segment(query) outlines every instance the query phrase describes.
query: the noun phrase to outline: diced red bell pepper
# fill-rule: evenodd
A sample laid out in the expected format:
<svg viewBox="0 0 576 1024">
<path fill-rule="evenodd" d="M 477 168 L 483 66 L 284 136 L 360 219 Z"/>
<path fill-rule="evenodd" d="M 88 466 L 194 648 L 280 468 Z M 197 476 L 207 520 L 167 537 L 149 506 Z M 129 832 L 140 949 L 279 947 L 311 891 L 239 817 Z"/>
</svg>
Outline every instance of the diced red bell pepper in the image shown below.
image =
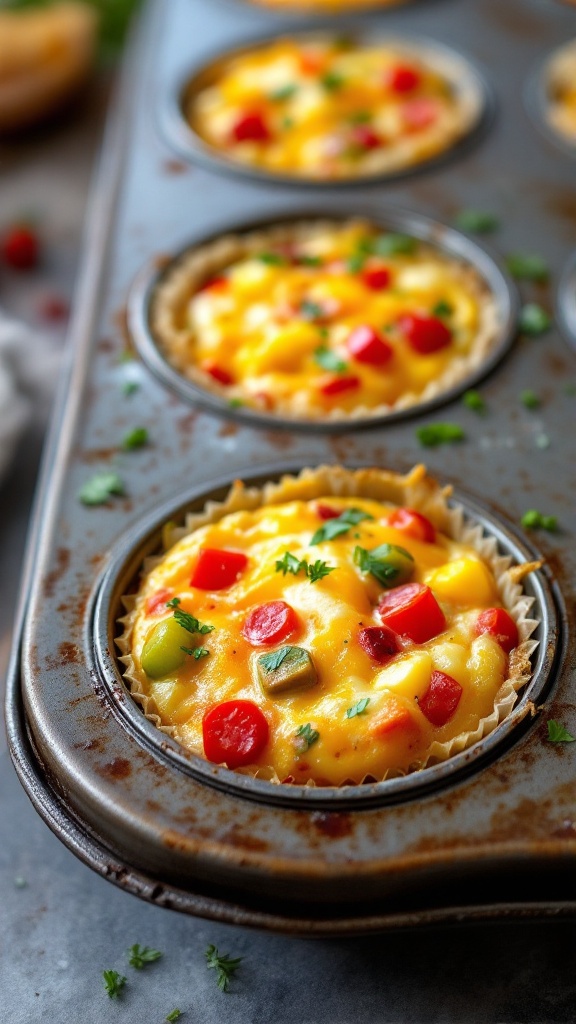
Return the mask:
<svg viewBox="0 0 576 1024">
<path fill-rule="evenodd" d="M 445 617 L 429 586 L 413 582 L 392 589 L 383 595 L 378 610 L 381 620 L 399 635 L 407 638 L 418 644 L 424 643 L 441 633 L 446 627 Z"/>
<path fill-rule="evenodd" d="M 228 287 L 230 282 L 228 277 L 223 276 L 216 276 L 209 279 L 197 289 L 197 293 L 214 290 L 215 291 L 222 290 Z"/>
<path fill-rule="evenodd" d="M 418 703 L 420 709 L 426 718 L 436 727 L 440 727 L 447 723 L 454 714 L 459 703 L 462 693 L 462 686 L 450 676 L 440 671 L 433 671 L 428 689 L 420 698 Z"/>
<path fill-rule="evenodd" d="M 234 383 L 234 378 L 226 369 L 213 362 L 207 362 L 202 365 L 203 370 L 219 383 L 225 386 L 228 386 Z"/>
<path fill-rule="evenodd" d="M 378 367 L 386 365 L 390 360 L 394 353 L 392 346 L 379 335 L 372 327 L 363 325 L 354 329 L 347 339 L 346 346 L 350 354 L 359 362 Z"/>
<path fill-rule="evenodd" d="M 365 285 L 372 290 L 377 291 L 386 289 L 389 285 L 391 280 L 391 275 L 390 270 L 386 267 L 379 267 L 375 266 L 364 269 L 361 276 Z"/>
<path fill-rule="evenodd" d="M 359 378 L 350 376 L 349 377 L 339 376 L 331 379 L 319 386 L 321 393 L 327 397 L 331 397 L 344 392 L 356 389 L 360 384 Z"/>
<path fill-rule="evenodd" d="M 231 700 L 217 705 L 204 714 L 202 725 L 204 752 L 207 759 L 216 764 L 225 763 L 229 769 L 233 769 L 253 763 L 258 757 L 268 742 L 269 730 L 267 719 L 257 705 L 247 700 Z"/>
<path fill-rule="evenodd" d="M 390 514 L 387 521 L 389 526 L 393 527 L 420 541 L 427 543 L 434 543 L 436 539 L 436 532 L 432 523 L 423 515 L 415 510 L 404 507 L 399 507 Z"/>
<path fill-rule="evenodd" d="M 367 654 L 381 665 L 385 664 L 398 653 L 402 649 L 397 635 L 393 630 L 386 626 L 373 626 L 363 628 L 358 635 L 358 643 Z"/>
<path fill-rule="evenodd" d="M 265 142 L 270 140 L 272 136 L 263 116 L 260 112 L 247 112 L 237 120 L 232 129 L 232 140 L 236 142 L 253 141 Z"/>
<path fill-rule="evenodd" d="M 165 611 L 167 602 L 170 600 L 173 595 L 172 591 L 165 588 L 162 588 L 147 599 L 145 606 L 145 611 L 147 615 L 154 615 L 160 612 Z"/>
<path fill-rule="evenodd" d="M 12 268 L 18 270 L 27 270 L 32 269 L 37 265 L 39 258 L 39 241 L 36 232 L 27 225 L 15 225 L 7 230 L 0 241 L 0 251 L 3 261 Z"/>
<path fill-rule="evenodd" d="M 317 504 L 316 511 L 319 517 L 323 520 L 327 520 L 339 517 L 341 513 L 339 510 L 335 509 L 330 506 L 323 504 Z"/>
<path fill-rule="evenodd" d="M 396 65 L 388 71 L 385 77 L 385 84 L 387 88 L 396 93 L 403 94 L 411 92 L 417 88 L 421 83 L 422 77 L 419 71 L 407 65 Z"/>
<path fill-rule="evenodd" d="M 396 698 L 391 696 L 387 701 L 385 706 L 378 713 L 370 727 L 370 732 L 377 737 L 386 737 L 391 733 L 399 729 L 404 729 L 413 728 L 416 724 L 414 719 L 407 707 Z"/>
<path fill-rule="evenodd" d="M 213 591 L 225 589 L 231 586 L 236 582 L 248 563 L 248 559 L 242 552 L 230 550 L 209 548 L 202 548 L 199 553 L 197 561 L 189 584 L 202 590 Z"/>
<path fill-rule="evenodd" d="M 261 645 L 278 643 L 294 632 L 298 625 L 297 617 L 293 608 L 284 601 L 279 600 L 266 603 L 255 608 L 251 611 L 245 620 L 242 629 L 242 634 L 248 642 L 256 646 Z"/>
<path fill-rule="evenodd" d="M 495 639 L 506 653 L 510 653 L 512 649 L 518 645 L 519 637 L 516 623 L 504 608 L 489 608 L 481 612 L 478 617 L 475 628 L 476 636 L 487 634 Z"/>
<path fill-rule="evenodd" d="M 299 65 L 303 73 L 312 75 L 319 74 L 325 68 L 327 60 L 326 54 L 323 52 L 305 49 L 300 52 L 298 56 Z"/>
<path fill-rule="evenodd" d="M 378 148 L 382 145 L 382 138 L 369 126 L 360 124 L 353 126 L 352 133 L 352 140 L 354 144 L 367 150 Z"/>
<path fill-rule="evenodd" d="M 439 112 L 439 108 L 436 101 L 427 97 L 419 97 L 406 101 L 402 106 L 402 118 L 405 128 L 409 131 L 419 131 L 431 126 L 437 120 Z"/>
<path fill-rule="evenodd" d="M 414 314 L 406 314 L 398 319 L 398 327 L 404 335 L 412 349 L 418 353 L 424 355 L 431 354 L 444 348 L 452 342 L 452 333 L 443 321 L 436 317 Z"/>
</svg>

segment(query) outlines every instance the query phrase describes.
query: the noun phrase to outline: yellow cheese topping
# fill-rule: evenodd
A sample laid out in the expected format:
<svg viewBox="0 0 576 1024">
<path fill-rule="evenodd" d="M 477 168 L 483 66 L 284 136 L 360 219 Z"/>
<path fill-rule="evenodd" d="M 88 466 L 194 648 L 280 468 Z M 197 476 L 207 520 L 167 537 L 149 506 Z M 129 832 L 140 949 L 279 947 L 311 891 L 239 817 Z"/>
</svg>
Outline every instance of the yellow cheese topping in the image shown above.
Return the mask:
<svg viewBox="0 0 576 1024">
<path fill-rule="evenodd" d="M 446 150 L 469 131 L 478 114 L 477 102 L 459 92 L 457 83 L 430 58 L 413 47 L 398 45 L 363 45 L 352 40 L 310 36 L 281 39 L 218 62 L 205 85 L 191 86 L 183 110 L 192 128 L 209 145 L 226 154 L 230 160 L 275 174 L 323 179 L 341 179 L 397 171 L 429 159 Z"/>
<path fill-rule="evenodd" d="M 170 280 L 155 300 L 155 335 L 177 370 L 232 403 L 293 418 L 309 419 L 381 414 L 423 400 L 451 387 L 482 359 L 496 337 L 494 302 L 481 278 L 472 268 L 409 236 L 382 231 L 363 221 L 349 221 L 342 225 L 320 224 L 295 231 L 277 229 L 230 241 L 231 256 L 202 281 L 197 271 L 181 286 L 177 303 L 171 301 Z M 175 271 L 183 279 L 185 268 Z"/>
<path fill-rule="evenodd" d="M 149 698 L 147 713 L 156 713 L 186 748 L 207 758 L 203 716 L 228 701 L 245 700 L 263 714 L 269 736 L 245 770 L 283 781 L 338 785 L 405 772 L 426 763 L 432 745 L 475 730 L 480 720 L 492 713 L 497 694 L 508 673 L 507 645 L 477 627 L 480 611 L 502 605 L 492 570 L 473 547 L 440 534 L 426 519 L 414 519 L 375 499 L 332 497 L 310 501 L 299 500 L 226 515 L 220 521 L 199 528 L 176 543 L 144 579 L 137 597 L 130 637 L 131 683 Z M 407 585 L 426 597 L 413 621 L 387 619 L 383 603 Z M 253 626 L 261 608 L 280 601 L 290 608 L 288 625 L 269 639 Z M 373 642 L 387 620 L 395 649 L 382 657 Z M 409 634 L 424 629 L 432 634 L 423 641 L 414 641 Z M 222 568 L 229 555 L 233 567 Z"/>
<path fill-rule="evenodd" d="M 549 89 L 549 118 L 553 127 L 569 141 L 576 142 L 576 41 L 563 48 L 556 59 L 552 61 Z"/>
</svg>

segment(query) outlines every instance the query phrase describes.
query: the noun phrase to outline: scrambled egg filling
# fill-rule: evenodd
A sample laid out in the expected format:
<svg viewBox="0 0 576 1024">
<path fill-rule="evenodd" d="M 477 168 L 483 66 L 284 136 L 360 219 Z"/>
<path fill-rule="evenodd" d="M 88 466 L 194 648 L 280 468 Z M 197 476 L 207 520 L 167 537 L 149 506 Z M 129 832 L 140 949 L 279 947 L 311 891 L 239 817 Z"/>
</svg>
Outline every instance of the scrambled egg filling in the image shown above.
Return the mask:
<svg viewBox="0 0 576 1024">
<path fill-rule="evenodd" d="M 505 616 L 515 633 L 516 626 L 502 607 L 494 574 L 475 549 L 439 533 L 425 518 L 372 499 L 332 497 L 311 501 L 297 501 L 228 514 L 220 521 L 198 529 L 175 544 L 144 579 L 138 596 L 131 638 L 134 677 L 150 700 L 148 711 L 156 712 L 183 745 L 201 756 L 286 782 L 314 781 L 318 785 L 340 785 L 407 771 L 426 763 L 431 746 L 476 729 L 480 720 L 492 713 L 499 688 L 508 675 L 508 652 L 519 640 L 479 626 L 481 613 Z M 206 729 L 221 708 L 240 707 L 257 714 L 264 726 L 254 753 L 237 760 L 212 753 L 214 736 Z M 425 603 L 394 611 L 399 592 L 419 595 Z M 243 736 L 234 734 L 230 742 L 242 746 Z"/>
<path fill-rule="evenodd" d="M 452 81 L 425 57 L 397 46 L 356 44 L 353 40 L 312 38 L 301 40 L 288 37 L 220 62 L 209 83 L 189 92 L 183 112 L 199 137 L 234 161 L 278 174 L 329 179 L 347 178 L 401 169 L 429 159 L 448 148 L 470 128 L 468 113 Z"/>
<path fill-rule="evenodd" d="M 552 71 L 549 89 L 549 116 L 552 126 L 570 141 L 576 142 L 576 41 L 564 49 L 552 66 Z"/>
</svg>

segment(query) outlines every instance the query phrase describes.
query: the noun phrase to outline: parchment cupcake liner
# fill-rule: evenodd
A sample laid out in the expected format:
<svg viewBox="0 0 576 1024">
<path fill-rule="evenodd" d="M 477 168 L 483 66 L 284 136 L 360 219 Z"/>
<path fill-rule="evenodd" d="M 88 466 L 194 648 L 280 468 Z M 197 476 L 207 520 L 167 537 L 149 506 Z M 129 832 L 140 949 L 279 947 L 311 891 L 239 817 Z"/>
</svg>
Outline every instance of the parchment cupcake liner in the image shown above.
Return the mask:
<svg viewBox="0 0 576 1024">
<path fill-rule="evenodd" d="M 540 567 L 540 562 L 513 564 L 511 556 L 499 554 L 496 538 L 486 533 L 480 524 L 468 522 L 463 506 L 448 506 L 452 487 L 442 487 L 427 475 L 424 465 L 417 465 L 405 476 L 378 469 L 347 470 L 341 467 L 321 466 L 316 469 L 305 468 L 298 476 L 287 475 L 260 488 L 246 487 L 239 481 L 234 482 L 225 500 L 220 502 L 209 501 L 201 512 L 189 513 L 182 527 L 168 522 L 163 530 L 164 553 L 145 559 L 141 575 L 146 576 L 163 558 L 167 550 L 185 536 L 232 513 L 298 500 L 307 501 L 331 496 L 362 497 L 414 508 L 429 518 L 437 529 L 452 539 L 472 546 L 492 570 L 501 602 L 517 624 L 520 642 L 509 657 L 508 675 L 497 693 L 492 713 L 479 721 L 476 729 L 460 734 L 445 742 L 433 741 L 425 761 L 411 763 L 409 772 L 417 771 L 446 760 L 485 738 L 509 715 L 517 701 L 519 692 L 529 680 L 532 670 L 530 658 L 539 643 L 531 637 L 541 621 L 531 615 L 534 599 L 522 591 L 521 579 Z M 127 595 L 122 599 L 127 613 L 117 621 L 122 630 L 116 640 L 124 670 L 123 674 L 134 700 L 139 704 L 146 718 L 162 732 L 178 740 L 177 728 L 163 724 L 154 704 L 154 699 L 145 693 L 137 676 L 131 652 L 131 638 L 139 607 L 139 596 Z M 240 773 L 276 783 L 283 784 L 271 767 L 249 766 Z M 381 780 L 369 775 L 360 780 L 343 780 L 341 784 L 383 780 L 408 774 L 404 770 L 387 771 Z M 203 751 L 191 751 L 203 759 Z M 310 780 L 304 785 L 315 786 L 315 782 Z"/>
</svg>

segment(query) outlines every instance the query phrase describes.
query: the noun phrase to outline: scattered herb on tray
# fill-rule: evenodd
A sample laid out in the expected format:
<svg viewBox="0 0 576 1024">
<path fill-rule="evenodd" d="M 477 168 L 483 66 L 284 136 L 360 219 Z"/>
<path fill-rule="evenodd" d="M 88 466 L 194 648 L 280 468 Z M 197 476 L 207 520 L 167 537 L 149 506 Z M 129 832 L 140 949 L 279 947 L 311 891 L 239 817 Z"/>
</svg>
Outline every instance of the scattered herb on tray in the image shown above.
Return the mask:
<svg viewBox="0 0 576 1024">
<path fill-rule="evenodd" d="M 485 401 L 477 390 L 472 389 L 465 392 L 462 399 L 464 405 L 469 409 L 480 414 L 484 414 L 487 410 L 487 406 Z"/>
<path fill-rule="evenodd" d="M 182 1015 L 182 1011 L 178 1008 L 174 1008 L 165 1018 L 165 1022 L 173 1022 L 178 1020 Z"/>
<path fill-rule="evenodd" d="M 519 326 L 522 333 L 532 336 L 538 336 L 548 331 L 552 324 L 552 317 L 538 303 L 529 303 L 524 305 L 521 311 L 519 321 Z"/>
<path fill-rule="evenodd" d="M 139 390 L 140 385 L 135 381 L 129 380 L 125 380 L 122 385 L 122 394 L 127 397 L 131 396 L 134 393 Z"/>
<path fill-rule="evenodd" d="M 81 502 L 86 505 L 99 505 L 107 503 L 112 496 L 118 496 L 123 495 L 125 491 L 123 482 L 119 476 L 113 472 L 102 472 L 89 479 L 82 487 L 78 493 L 78 497 Z"/>
<path fill-rule="evenodd" d="M 135 944 L 128 949 L 129 959 L 129 965 L 137 969 L 142 969 L 146 964 L 154 962 L 162 957 L 162 952 L 148 947 Z"/>
<path fill-rule="evenodd" d="M 421 444 L 426 447 L 434 447 L 441 444 L 458 442 L 464 440 L 466 435 L 463 429 L 459 425 L 452 423 L 434 423 L 417 428 L 416 435 Z"/>
<path fill-rule="evenodd" d="M 558 524 L 557 517 L 552 515 L 544 515 L 536 510 L 532 509 L 526 511 L 522 516 L 520 522 L 523 527 L 529 529 L 543 529 L 554 533 L 558 528 Z"/>
<path fill-rule="evenodd" d="M 506 262 L 510 274 L 516 279 L 525 280 L 537 283 L 546 283 L 549 277 L 549 270 L 547 264 L 539 255 L 531 254 L 513 253 L 508 256 Z"/>
<path fill-rule="evenodd" d="M 116 970 L 103 970 L 102 975 L 106 992 L 110 998 L 119 998 L 122 990 L 127 981 L 126 977 L 121 975 Z"/>
<path fill-rule="evenodd" d="M 243 957 L 231 958 L 229 954 L 220 955 L 216 946 L 210 944 L 205 951 L 205 956 L 208 969 L 214 969 L 217 973 L 217 984 L 219 989 L 223 992 L 227 992 L 229 988 L 229 982 L 233 978 L 241 963 Z"/>
<path fill-rule="evenodd" d="M 475 209 L 463 209 L 457 215 L 455 219 L 455 224 L 459 229 L 470 233 L 479 234 L 485 234 L 490 233 L 498 229 L 500 225 L 497 217 L 493 214 L 489 212 Z"/>
<path fill-rule="evenodd" d="M 569 733 L 562 724 L 555 720 L 547 720 L 548 738 L 549 742 L 554 743 L 575 742 L 576 738 Z"/>
<path fill-rule="evenodd" d="M 143 427 L 135 427 L 125 435 L 122 441 L 122 450 L 129 451 L 137 449 L 147 444 L 149 439 L 149 434 L 147 428 Z"/>
<path fill-rule="evenodd" d="M 541 403 L 541 400 L 533 390 L 527 389 L 520 392 L 520 400 L 527 409 L 534 410 L 540 407 Z"/>
</svg>

